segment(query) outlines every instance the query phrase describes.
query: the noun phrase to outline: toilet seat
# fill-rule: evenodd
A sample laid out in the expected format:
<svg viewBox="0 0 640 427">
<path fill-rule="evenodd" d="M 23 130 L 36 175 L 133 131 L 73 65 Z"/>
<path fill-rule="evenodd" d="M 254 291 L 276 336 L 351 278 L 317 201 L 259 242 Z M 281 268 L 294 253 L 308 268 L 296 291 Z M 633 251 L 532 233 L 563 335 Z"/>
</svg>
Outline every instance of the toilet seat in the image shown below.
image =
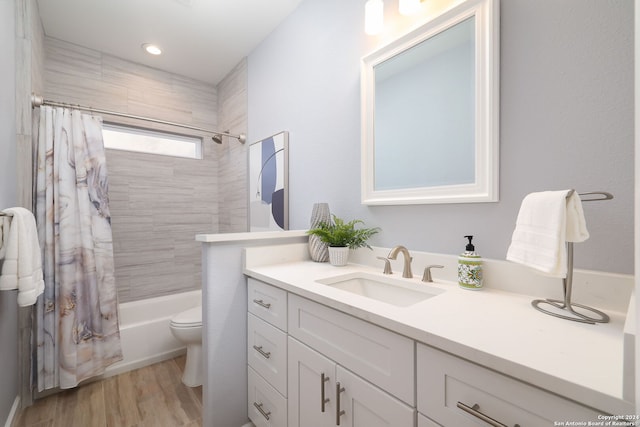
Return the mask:
<svg viewBox="0 0 640 427">
<path fill-rule="evenodd" d="M 174 316 L 171 320 L 170 325 L 176 328 L 191 328 L 202 327 L 202 307 L 198 306 L 180 313 Z"/>
</svg>

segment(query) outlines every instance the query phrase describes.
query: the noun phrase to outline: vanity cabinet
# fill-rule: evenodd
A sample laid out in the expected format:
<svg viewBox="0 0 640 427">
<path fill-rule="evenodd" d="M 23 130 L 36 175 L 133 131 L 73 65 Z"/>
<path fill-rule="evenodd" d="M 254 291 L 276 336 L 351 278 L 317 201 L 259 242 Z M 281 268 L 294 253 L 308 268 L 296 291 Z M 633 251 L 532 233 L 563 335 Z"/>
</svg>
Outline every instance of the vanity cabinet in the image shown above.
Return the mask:
<svg viewBox="0 0 640 427">
<path fill-rule="evenodd" d="M 481 425 L 529 426 L 552 425 L 557 421 L 572 420 L 597 421 L 601 412 L 414 340 L 324 305 L 249 278 L 248 325 L 249 416 L 256 426 L 301 427 L 347 426 L 352 427 L 475 427 Z"/>
<path fill-rule="evenodd" d="M 414 409 L 342 367 L 294 338 L 289 337 L 289 388 L 290 392 L 288 414 L 288 427 L 326 427 L 335 426 L 358 427 L 413 427 L 415 414 Z"/>
<path fill-rule="evenodd" d="M 372 427 L 415 427 L 415 345 L 412 340 L 366 322 L 248 277 L 247 351 L 248 359 L 248 416 L 256 426 L 301 427 L 325 426 Z"/>
<path fill-rule="evenodd" d="M 443 426 L 474 427 L 478 425 L 535 426 L 552 426 L 555 422 L 568 420 L 597 421 L 599 412 L 553 394 L 423 344 L 417 343 L 417 410 Z M 482 424 L 483 417 L 488 417 L 502 424 Z M 419 427 L 432 425 L 426 419 L 419 423 Z"/>
<path fill-rule="evenodd" d="M 282 290 L 250 278 L 248 279 L 247 348 L 248 372 L 248 416 L 257 427 L 287 427 L 287 336 L 286 332 L 287 324 L 287 293 Z"/>
</svg>

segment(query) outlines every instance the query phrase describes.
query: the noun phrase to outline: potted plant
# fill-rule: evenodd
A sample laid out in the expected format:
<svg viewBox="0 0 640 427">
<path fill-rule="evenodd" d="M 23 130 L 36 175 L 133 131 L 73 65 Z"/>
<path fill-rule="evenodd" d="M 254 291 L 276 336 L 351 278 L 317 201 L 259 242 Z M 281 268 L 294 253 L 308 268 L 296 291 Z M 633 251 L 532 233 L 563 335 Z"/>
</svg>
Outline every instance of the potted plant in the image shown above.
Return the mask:
<svg viewBox="0 0 640 427">
<path fill-rule="evenodd" d="M 367 247 L 371 249 L 367 242 L 369 238 L 379 232 L 380 228 L 355 228 L 359 224 L 364 224 L 363 220 L 352 220 L 347 222 L 332 214 L 333 222 L 322 222 L 315 228 L 309 229 L 308 234 L 318 236 L 322 242 L 328 245 L 330 263 L 335 266 L 343 266 L 347 264 L 349 249 L 356 249 L 362 247 Z"/>
</svg>

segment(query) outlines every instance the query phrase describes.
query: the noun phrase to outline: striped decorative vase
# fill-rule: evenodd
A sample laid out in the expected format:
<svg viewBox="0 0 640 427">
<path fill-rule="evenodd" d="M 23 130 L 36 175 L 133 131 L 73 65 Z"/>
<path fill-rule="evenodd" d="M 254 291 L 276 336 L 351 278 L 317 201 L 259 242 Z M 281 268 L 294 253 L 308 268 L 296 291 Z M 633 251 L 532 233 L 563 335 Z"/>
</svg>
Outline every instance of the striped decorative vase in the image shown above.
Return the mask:
<svg viewBox="0 0 640 427">
<path fill-rule="evenodd" d="M 328 248 L 326 243 L 322 242 L 318 236 L 310 235 L 309 238 L 309 253 L 312 260 L 316 262 L 327 262 L 329 259 Z M 320 223 L 331 223 L 331 216 L 328 203 L 314 203 L 310 221 L 310 229 L 318 227 Z"/>
</svg>

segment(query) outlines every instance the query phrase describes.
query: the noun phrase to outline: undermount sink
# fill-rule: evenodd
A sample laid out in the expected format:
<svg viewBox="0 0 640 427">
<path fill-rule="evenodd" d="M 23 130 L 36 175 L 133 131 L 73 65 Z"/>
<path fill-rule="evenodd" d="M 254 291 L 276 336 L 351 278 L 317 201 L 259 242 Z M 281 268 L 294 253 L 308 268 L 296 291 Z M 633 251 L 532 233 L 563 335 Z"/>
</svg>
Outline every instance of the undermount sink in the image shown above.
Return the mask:
<svg viewBox="0 0 640 427">
<path fill-rule="evenodd" d="M 316 282 L 355 294 L 400 307 L 405 307 L 410 306 L 435 296 L 445 291 L 425 284 L 417 284 L 409 282 L 405 279 L 398 279 L 382 277 L 371 274 L 356 272 L 317 280 Z"/>
</svg>

